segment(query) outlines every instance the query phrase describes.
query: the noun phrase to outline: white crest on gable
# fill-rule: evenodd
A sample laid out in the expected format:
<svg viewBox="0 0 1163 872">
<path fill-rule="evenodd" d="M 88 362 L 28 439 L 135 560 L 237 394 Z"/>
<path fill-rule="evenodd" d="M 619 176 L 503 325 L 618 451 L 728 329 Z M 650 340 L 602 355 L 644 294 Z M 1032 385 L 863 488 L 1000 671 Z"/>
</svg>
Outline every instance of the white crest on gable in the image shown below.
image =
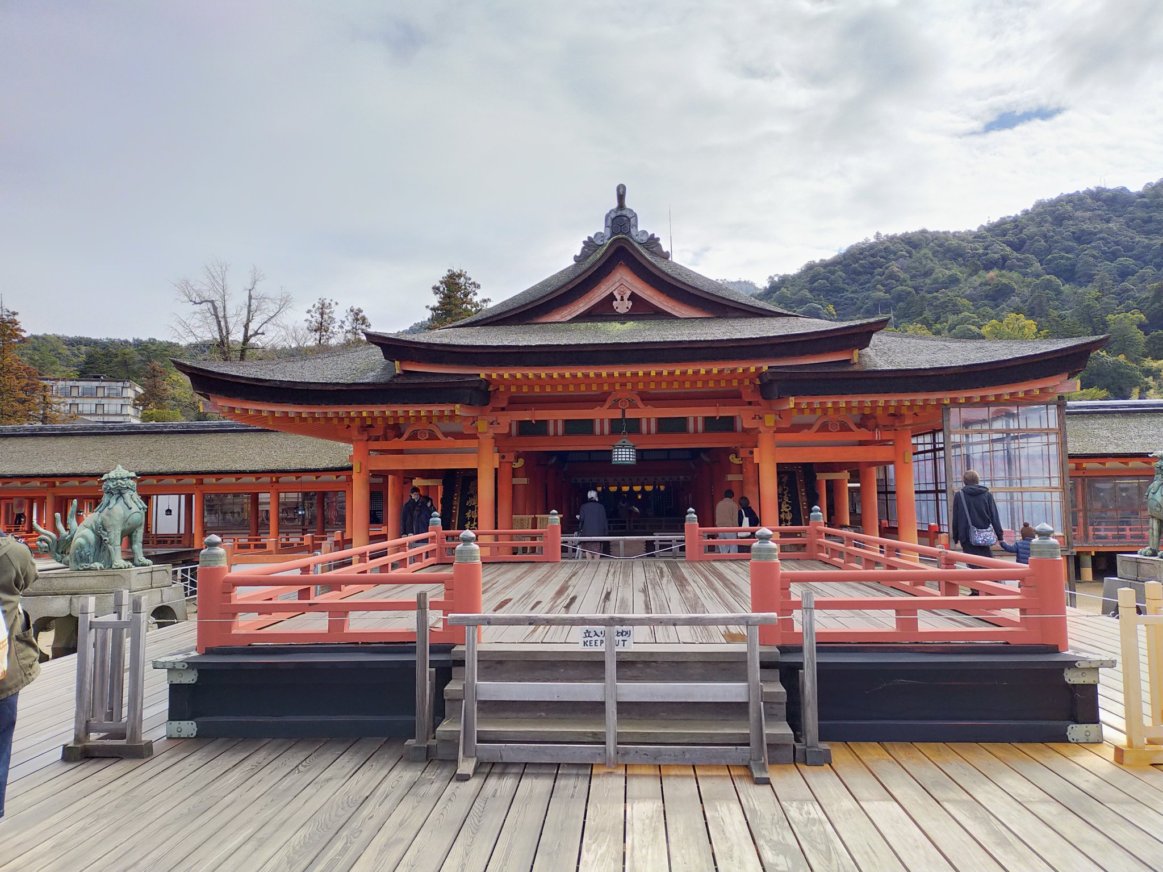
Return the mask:
<svg viewBox="0 0 1163 872">
<path fill-rule="evenodd" d="M 625 314 L 629 312 L 632 306 L 632 302 L 630 299 L 631 289 L 624 284 L 620 284 L 612 290 L 614 298 L 613 307 L 616 312 L 620 314 Z"/>
</svg>

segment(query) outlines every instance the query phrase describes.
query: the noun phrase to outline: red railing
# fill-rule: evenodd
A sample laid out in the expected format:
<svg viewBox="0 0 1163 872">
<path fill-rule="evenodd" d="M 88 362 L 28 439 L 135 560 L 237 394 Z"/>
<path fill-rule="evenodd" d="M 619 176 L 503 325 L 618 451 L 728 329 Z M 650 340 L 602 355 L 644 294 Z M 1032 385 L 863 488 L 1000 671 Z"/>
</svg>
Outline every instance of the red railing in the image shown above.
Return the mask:
<svg viewBox="0 0 1163 872">
<path fill-rule="evenodd" d="M 764 645 L 798 644 L 803 640 L 793 618 L 803 603 L 792 592 L 792 583 L 814 585 L 818 611 L 873 613 L 888 626 L 818 629 L 820 642 L 870 643 L 982 642 L 1048 645 L 1063 651 L 1067 646 L 1065 608 L 1065 564 L 1044 528 L 1027 565 L 825 527 L 818 519 L 808 525 L 757 531 L 747 540 L 716 539 L 719 532 L 744 532 L 744 528 L 698 528 L 697 519 L 686 526 L 687 560 L 750 559 L 751 611 L 778 613 L 779 622 L 760 631 Z M 443 614 L 431 637 L 434 642 L 463 642 L 463 629 L 444 625 L 444 615 L 482 612 L 482 554 L 488 562 L 556 562 L 561 560 L 560 524 L 540 530 L 507 530 L 457 534 L 433 525 L 430 532 L 332 553 L 300 557 L 268 554 L 238 555 L 237 562 L 268 564 L 232 573 L 222 549 L 206 549 L 199 571 L 198 649 L 269 643 L 414 642 L 414 621 L 401 622 L 400 628 L 351 628 L 354 613 L 415 611 L 415 592 L 398 599 L 385 594 L 395 586 L 442 587 L 430 600 L 430 608 Z M 876 591 L 864 596 L 824 596 L 821 586 L 853 583 L 874 585 Z M 961 626 L 946 620 L 924 626 L 922 616 L 942 612 L 979 619 L 975 626 Z M 815 560 L 828 568 L 784 573 L 780 560 Z M 748 545 L 750 550 L 718 554 L 713 548 L 723 544 Z M 325 623 L 310 618 L 319 613 L 326 616 Z M 451 571 L 432 571 L 452 563 Z"/>
<path fill-rule="evenodd" d="M 828 528 L 817 520 L 805 528 L 793 528 L 804 546 L 798 553 L 775 548 L 763 529 L 750 557 L 751 611 L 779 613 L 779 623 L 761 629 L 761 642 L 771 645 L 800 644 L 803 636 L 793 623 L 794 612 L 803 608 L 800 599 L 792 595 L 791 583 L 821 585 L 845 583 L 873 584 L 893 595 L 828 596 L 815 587 L 817 611 L 872 612 L 891 620 L 891 626 L 863 628 L 818 628 L 819 642 L 871 643 L 982 642 L 1049 645 L 1061 651 L 1067 648 L 1065 564 L 1048 532 L 1036 545 L 1028 565 Z M 978 626 L 921 625 L 922 614 L 946 611 L 981 620 Z M 780 559 L 817 560 L 831 569 L 782 572 Z M 794 538 L 785 527 L 781 530 L 785 545 Z"/>
<path fill-rule="evenodd" d="M 352 615 L 363 613 L 415 612 L 415 591 L 395 599 L 388 591 L 399 587 L 442 588 L 438 593 L 429 592 L 429 609 L 442 613 L 440 625 L 431 631 L 430 640 L 437 643 L 464 643 L 464 627 L 445 626 L 443 617 L 454 612 L 477 613 L 482 609 L 482 553 L 489 562 L 544 562 L 561 560 L 560 527 L 557 523 L 542 530 L 487 531 L 480 534 L 447 532 L 434 523 L 428 532 L 344 550 L 299 557 L 256 548 L 238 554 L 214 547 L 204 552 L 199 567 L 197 648 L 202 653 L 213 648 L 262 644 L 290 644 L 415 641 L 415 621 L 410 619 L 397 628 L 352 628 Z M 431 570 L 452 563 L 450 572 Z M 325 621 L 312 620 L 311 615 L 325 615 Z"/>
</svg>

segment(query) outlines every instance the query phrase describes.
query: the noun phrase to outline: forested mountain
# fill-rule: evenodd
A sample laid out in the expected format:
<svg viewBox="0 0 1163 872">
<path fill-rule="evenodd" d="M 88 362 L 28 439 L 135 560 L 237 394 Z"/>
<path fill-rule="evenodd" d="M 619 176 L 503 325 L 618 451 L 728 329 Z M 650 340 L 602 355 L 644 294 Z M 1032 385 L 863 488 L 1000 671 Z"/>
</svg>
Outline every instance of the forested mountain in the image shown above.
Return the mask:
<svg viewBox="0 0 1163 872">
<path fill-rule="evenodd" d="M 811 263 L 794 274 L 773 276 L 759 298 L 806 315 L 844 319 L 890 316 L 896 329 L 977 338 L 1007 338 L 1018 334 L 1060 337 L 1110 333 L 1109 361 L 1098 355 L 1082 381 L 1115 396 L 1129 396 L 1145 388 L 1153 373 L 1145 360 L 1163 358 L 1163 184 L 1161 180 L 1133 193 L 1124 188 L 1087 190 L 1040 202 L 1017 216 L 1001 219 L 972 231 L 950 232 L 922 230 L 861 241 L 831 259 Z M 1095 378 L 1097 373 L 1119 370 L 1117 384 Z"/>
</svg>

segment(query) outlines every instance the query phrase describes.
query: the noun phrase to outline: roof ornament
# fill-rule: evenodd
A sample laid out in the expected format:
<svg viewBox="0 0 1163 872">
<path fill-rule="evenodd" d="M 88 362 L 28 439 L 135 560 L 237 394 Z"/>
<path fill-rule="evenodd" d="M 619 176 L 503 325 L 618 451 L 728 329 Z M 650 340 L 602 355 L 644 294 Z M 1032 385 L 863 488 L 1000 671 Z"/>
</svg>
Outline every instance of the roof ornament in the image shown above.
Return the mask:
<svg viewBox="0 0 1163 872">
<path fill-rule="evenodd" d="M 587 259 L 615 236 L 627 236 L 647 250 L 650 254 L 663 259 L 670 259 L 670 254 L 663 249 L 659 238 L 653 234 L 638 228 L 638 217 L 635 211 L 626 207 L 626 186 L 620 183 L 616 189 L 616 207 L 605 214 L 604 231 L 596 233 L 584 240 L 580 253 L 573 258 L 576 263 Z"/>
</svg>

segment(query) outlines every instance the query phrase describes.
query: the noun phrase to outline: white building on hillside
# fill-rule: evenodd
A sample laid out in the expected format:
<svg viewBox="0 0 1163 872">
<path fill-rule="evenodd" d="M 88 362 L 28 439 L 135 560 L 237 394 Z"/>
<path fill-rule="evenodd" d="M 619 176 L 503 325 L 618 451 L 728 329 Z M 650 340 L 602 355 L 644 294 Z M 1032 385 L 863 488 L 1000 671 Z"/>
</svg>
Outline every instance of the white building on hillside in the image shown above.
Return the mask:
<svg viewBox="0 0 1163 872">
<path fill-rule="evenodd" d="M 42 380 L 50 387 L 54 406 L 58 414 L 66 418 L 101 423 L 139 423 L 141 419 L 141 410 L 136 404 L 137 397 L 144 391 L 141 386 L 130 380 L 117 380 L 102 378 L 55 378 Z"/>
</svg>

